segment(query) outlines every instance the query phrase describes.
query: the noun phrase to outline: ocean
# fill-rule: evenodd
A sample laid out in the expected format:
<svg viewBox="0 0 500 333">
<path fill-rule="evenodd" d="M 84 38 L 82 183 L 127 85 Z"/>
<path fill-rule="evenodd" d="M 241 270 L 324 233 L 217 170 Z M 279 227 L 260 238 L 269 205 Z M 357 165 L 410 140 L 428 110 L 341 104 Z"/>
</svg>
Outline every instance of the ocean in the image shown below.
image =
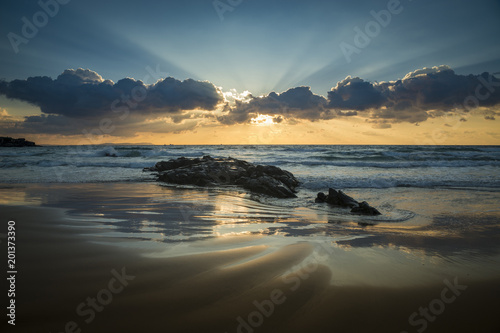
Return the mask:
<svg viewBox="0 0 500 333">
<path fill-rule="evenodd" d="M 109 146 L 56 146 L 17 148 L 0 148 L 0 183 L 85 183 L 108 182 L 133 182 L 154 181 L 154 176 L 141 170 L 152 166 L 158 161 L 184 157 L 194 158 L 209 155 L 213 157 L 232 157 L 260 164 L 273 165 L 292 172 L 301 182 L 301 189 L 313 191 L 325 190 L 329 187 L 340 188 L 382 188 L 405 187 L 432 188 L 438 187 L 500 190 L 500 146 L 360 146 L 342 145 L 320 146 L 239 146 L 128 146 Z"/>
<path fill-rule="evenodd" d="M 412 222 L 415 215 L 413 208 L 403 209 L 406 204 L 418 199 L 412 197 L 395 204 L 403 193 L 417 195 L 417 191 L 430 198 L 430 191 L 443 190 L 436 200 L 444 204 L 446 195 L 456 201 L 465 193 L 473 200 L 480 200 L 482 192 L 496 198 L 500 192 L 500 146 L 410 146 L 296 145 L 268 146 L 259 145 L 179 146 L 140 146 L 110 145 L 106 146 L 50 146 L 34 148 L 0 148 L 0 184 L 42 184 L 41 189 L 60 184 L 74 187 L 78 184 L 107 184 L 119 188 L 121 184 L 138 184 L 159 186 L 153 173 L 142 171 L 147 167 L 152 167 L 159 161 L 183 157 L 194 158 L 209 155 L 213 157 L 232 157 L 259 164 L 273 165 L 292 172 L 301 183 L 298 189 L 297 199 L 278 199 L 249 194 L 232 186 L 228 187 L 210 188 L 210 191 L 224 193 L 234 200 L 243 195 L 250 200 L 267 206 L 252 206 L 252 212 L 281 216 L 289 209 L 295 210 L 295 215 L 305 222 L 316 222 L 322 218 L 297 211 L 304 207 L 317 212 L 326 211 L 332 218 L 352 220 L 352 215 L 348 212 L 315 205 L 314 200 L 318 192 L 328 192 L 329 188 L 340 189 L 360 201 L 368 201 L 382 212 L 382 216 L 366 218 L 362 221 L 389 222 Z M 237 218 L 241 202 L 237 201 L 225 218 Z M 192 189 L 197 187 L 158 183 L 173 188 Z M 161 192 L 153 195 L 161 197 Z"/>
</svg>

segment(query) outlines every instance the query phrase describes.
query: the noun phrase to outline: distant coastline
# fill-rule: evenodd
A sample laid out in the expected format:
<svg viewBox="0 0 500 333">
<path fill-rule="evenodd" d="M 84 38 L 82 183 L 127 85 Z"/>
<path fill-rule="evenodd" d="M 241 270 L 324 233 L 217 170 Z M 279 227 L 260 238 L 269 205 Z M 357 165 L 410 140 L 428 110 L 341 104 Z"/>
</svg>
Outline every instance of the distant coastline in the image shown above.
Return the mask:
<svg viewBox="0 0 500 333">
<path fill-rule="evenodd" d="M 11 137 L 0 137 L 0 147 L 37 147 L 39 146 L 34 143 L 36 142 L 28 141 L 24 138 L 21 138 L 15 139 Z"/>
</svg>

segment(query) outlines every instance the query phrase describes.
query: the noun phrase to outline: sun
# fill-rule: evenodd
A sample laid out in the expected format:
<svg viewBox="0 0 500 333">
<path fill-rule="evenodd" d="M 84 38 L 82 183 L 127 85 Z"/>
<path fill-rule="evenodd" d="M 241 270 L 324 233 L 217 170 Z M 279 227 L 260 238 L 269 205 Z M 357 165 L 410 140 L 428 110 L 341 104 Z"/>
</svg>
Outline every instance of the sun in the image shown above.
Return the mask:
<svg viewBox="0 0 500 333">
<path fill-rule="evenodd" d="M 267 115 L 260 114 L 256 117 L 251 119 L 251 124 L 261 126 L 269 126 L 275 124 L 274 119 L 274 117 Z"/>
</svg>

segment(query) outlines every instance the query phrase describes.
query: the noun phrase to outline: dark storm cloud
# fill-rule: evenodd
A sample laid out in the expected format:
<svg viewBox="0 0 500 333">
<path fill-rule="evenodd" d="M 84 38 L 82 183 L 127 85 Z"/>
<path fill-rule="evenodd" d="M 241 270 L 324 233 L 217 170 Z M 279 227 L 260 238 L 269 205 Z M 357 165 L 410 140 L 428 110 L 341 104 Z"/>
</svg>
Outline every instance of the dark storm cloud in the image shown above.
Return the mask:
<svg viewBox="0 0 500 333">
<path fill-rule="evenodd" d="M 236 101 L 236 106 L 230 109 L 229 114 L 219 119 L 224 124 L 242 123 L 246 122 L 260 114 L 275 116 L 274 121 L 281 122 L 284 118 L 316 120 L 323 119 L 330 119 L 336 116 L 327 107 L 327 101 L 324 97 L 313 94 L 309 87 L 302 86 L 290 89 L 280 94 L 272 92 L 266 96 L 260 97 L 252 97 L 249 102 Z"/>
<path fill-rule="evenodd" d="M 338 82 L 335 88 L 328 92 L 328 98 L 329 100 L 328 107 L 345 110 L 355 110 L 362 111 L 371 108 L 379 108 L 385 101 L 385 99 L 380 92 L 370 82 L 366 82 L 359 78 L 351 78 L 350 76 L 342 81 Z"/>
<path fill-rule="evenodd" d="M 499 80 L 496 79 L 488 73 L 484 73 L 480 75 L 458 75 L 447 66 L 442 66 L 430 71 L 425 71 L 421 70 L 410 73 L 402 80 L 388 83 L 381 83 L 378 88 L 388 100 L 386 106 L 395 107 L 404 104 L 424 110 L 430 110 L 434 109 L 447 110 L 463 105 L 469 97 L 478 98 L 480 106 L 491 106 L 500 103 L 500 89 L 496 89 L 490 84 L 498 84 Z M 488 91 L 493 87 L 493 93 Z"/>
<path fill-rule="evenodd" d="M 82 134 L 85 129 L 103 134 L 128 136 L 138 132 L 175 132 L 176 128 L 191 129 L 202 123 L 225 124 L 249 123 L 260 114 L 271 116 L 275 124 L 285 122 L 293 124 L 301 120 L 315 121 L 356 116 L 363 118 L 375 128 L 381 129 L 390 128 L 392 123 L 405 122 L 417 124 L 431 118 L 455 113 L 461 116 L 461 121 L 466 121 L 463 115 L 472 108 L 500 105 L 500 80 L 486 72 L 480 75 L 458 75 L 447 66 L 418 69 L 408 74 L 401 80 L 388 82 L 372 83 L 357 77 L 349 77 L 337 83 L 325 97 L 313 93 L 308 86 L 295 87 L 281 93 L 272 92 L 262 97 L 246 96 L 245 100 L 227 101 L 220 90 L 209 82 L 189 79 L 182 81 L 169 77 L 147 86 L 141 81 L 130 78 L 124 78 L 115 83 L 88 69 L 66 70 L 54 80 L 48 77 L 31 77 L 25 80 L 0 81 L 0 95 L 27 102 L 40 107 L 42 115 L 27 117 L 22 121 L 3 117 L 0 127 L 11 132 L 26 133 L 71 134 Z M 485 119 L 494 120 L 496 114 L 487 113 Z"/>
<path fill-rule="evenodd" d="M 424 121 L 433 115 L 428 112 L 433 110 L 444 111 L 452 111 L 457 108 L 467 111 L 477 106 L 493 106 L 500 103 L 500 81 L 487 72 L 480 75 L 458 75 L 448 66 L 437 67 L 420 69 L 408 74 L 401 80 L 391 82 L 371 83 L 358 78 L 347 77 L 328 93 L 329 102 L 328 107 L 338 109 L 348 109 L 361 111 L 366 110 L 371 110 L 371 118 L 414 123 Z"/>
<path fill-rule="evenodd" d="M 223 101 L 223 96 L 212 83 L 189 79 L 182 81 L 169 77 L 159 81 L 153 85 L 145 85 L 142 81 L 126 78 L 114 83 L 109 80 L 105 80 L 98 74 L 90 70 L 79 69 L 77 70 L 66 70 L 54 80 L 48 77 L 31 77 L 25 80 L 15 80 L 8 82 L 0 81 L 0 94 L 10 98 L 27 102 L 40 107 L 41 111 L 46 114 L 61 115 L 71 118 L 91 118 L 104 116 L 125 107 L 142 114 L 159 113 L 173 113 L 192 109 L 213 110 Z"/>
<path fill-rule="evenodd" d="M 87 139 L 82 143 L 89 144 L 99 143 L 99 135 L 106 135 L 120 137 L 133 137 L 140 132 L 155 133 L 163 134 L 168 133 L 178 133 L 183 131 L 194 130 L 198 125 L 198 119 L 185 119 L 185 121 L 175 123 L 171 121 L 167 122 L 162 118 L 145 118 L 144 116 L 132 114 L 126 119 L 122 120 L 109 118 L 104 126 L 99 119 L 89 118 L 71 118 L 61 115 L 47 115 L 44 114 L 24 117 L 24 121 L 15 121 L 4 117 L 0 117 L 0 128 L 9 135 L 24 134 L 43 134 L 66 135 L 82 135 Z"/>
<path fill-rule="evenodd" d="M 132 136 L 139 132 L 169 133 L 192 129 L 206 116 L 203 111 L 213 111 L 225 100 L 222 94 L 212 83 L 189 79 L 182 81 L 169 77 L 147 86 L 141 81 L 128 78 L 121 79 L 116 83 L 104 79 L 97 73 L 87 69 L 65 70 L 65 71 L 54 80 L 48 77 L 31 77 L 25 80 L 0 81 L 0 95 L 27 102 L 39 107 L 43 114 L 25 117 L 22 121 L 2 117 L 0 127 L 10 134 L 21 133 L 36 133 L 69 135 L 82 134 L 93 139 L 97 136 L 105 134 L 116 136 Z"/>
<path fill-rule="evenodd" d="M 480 75 L 457 75 L 449 66 L 442 66 L 419 69 L 406 75 L 403 79 L 396 81 L 376 83 L 369 82 L 357 77 L 348 77 L 340 82 L 328 92 L 327 99 L 321 96 L 313 94 L 309 87 L 299 87 L 290 89 L 280 94 L 273 92 L 263 97 L 252 97 L 250 101 L 246 102 L 237 101 L 235 106 L 231 108 L 227 115 L 219 119 L 223 123 L 228 124 L 248 122 L 258 114 L 277 115 L 284 119 L 293 120 L 304 119 L 312 121 L 330 119 L 342 116 L 360 116 L 368 118 L 371 123 L 378 124 L 377 128 L 390 128 L 389 123 L 405 122 L 414 123 L 422 122 L 431 117 L 438 117 L 444 115 L 448 112 L 457 112 L 462 113 L 479 106 L 492 106 L 500 104 L 500 80 L 486 72 Z"/>
</svg>

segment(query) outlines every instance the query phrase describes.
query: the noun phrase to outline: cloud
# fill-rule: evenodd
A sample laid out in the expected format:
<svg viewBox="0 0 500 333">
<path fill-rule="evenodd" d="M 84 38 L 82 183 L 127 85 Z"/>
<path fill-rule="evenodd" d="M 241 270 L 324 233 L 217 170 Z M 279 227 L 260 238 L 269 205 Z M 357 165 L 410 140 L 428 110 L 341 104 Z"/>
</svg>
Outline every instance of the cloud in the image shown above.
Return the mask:
<svg viewBox="0 0 500 333">
<path fill-rule="evenodd" d="M 337 116 L 327 108 L 327 100 L 322 96 L 314 94 L 309 87 L 302 86 L 300 87 L 292 88 L 282 93 L 272 92 L 265 96 L 259 97 L 249 96 L 251 97 L 247 102 L 236 100 L 234 107 L 231 107 L 228 114 L 219 118 L 222 123 L 227 124 L 242 123 L 247 122 L 261 114 L 274 116 L 275 122 L 281 122 L 285 119 L 305 119 L 309 120 L 330 119 Z"/>
<path fill-rule="evenodd" d="M 0 95 L 27 102 L 40 107 L 41 115 L 27 117 L 20 121 L 0 108 L 0 128 L 17 133 L 39 133 L 72 135 L 86 133 L 98 133 L 119 136 L 132 136 L 139 132 L 165 133 L 192 130 L 199 126 L 211 126 L 250 123 L 260 115 L 269 116 L 264 122 L 295 124 L 304 120 L 316 121 L 355 116 L 364 119 L 376 129 L 390 129 L 394 123 L 405 122 L 417 124 L 432 118 L 453 115 L 460 117 L 460 121 L 466 121 L 466 112 L 474 108 L 491 110 L 493 106 L 500 106 L 500 80 L 486 72 L 480 75 L 458 75 L 450 67 L 444 65 L 414 70 L 395 82 L 370 82 L 358 77 L 349 76 L 339 82 L 327 93 L 327 97 L 315 94 L 306 86 L 295 87 L 281 93 L 271 92 L 266 95 L 257 97 L 246 91 L 240 94 L 234 89 L 225 92 L 210 82 L 187 79 L 182 81 L 169 77 L 148 85 L 132 78 L 124 78 L 115 83 L 88 69 L 66 70 L 55 79 L 47 77 L 31 77 L 25 80 L 0 81 Z M 494 120 L 496 113 L 486 113 L 485 120 Z"/>
<path fill-rule="evenodd" d="M 84 84 L 92 84 L 101 83 L 105 81 L 99 74 L 93 71 L 86 69 L 80 68 L 76 70 L 70 69 L 65 70 L 58 78 L 59 83 L 62 84 L 72 86 L 78 86 Z M 110 80 L 109 83 L 113 83 Z"/>
<path fill-rule="evenodd" d="M 336 86 L 328 94 L 329 104 L 327 105 L 331 108 L 335 108 L 345 110 L 358 110 L 360 111 L 372 108 L 379 108 L 385 101 L 385 99 L 381 92 L 376 89 L 373 84 L 366 82 L 358 77 L 352 78 L 349 76 L 342 81 L 338 82 Z"/>
<path fill-rule="evenodd" d="M 282 117 L 292 123 L 297 120 L 326 120 L 339 117 L 359 116 L 370 120 L 374 123 L 383 123 L 384 128 L 388 128 L 387 124 L 400 122 L 419 123 L 431 118 L 439 117 L 451 113 L 463 114 L 476 107 L 488 107 L 500 104 L 500 80 L 487 73 L 479 75 L 458 75 L 448 66 L 442 65 L 429 68 L 418 69 L 405 75 L 403 79 L 387 82 L 369 82 L 357 77 L 348 76 L 329 91 L 326 99 L 322 96 L 313 94 L 308 86 L 292 88 L 280 94 L 272 92 L 265 96 L 257 97 L 249 95 L 234 101 L 233 106 L 226 108 L 227 114 L 219 119 L 221 123 L 228 124 L 249 122 L 260 114 Z"/>
<path fill-rule="evenodd" d="M 380 134 L 372 131 L 368 131 L 366 132 L 362 132 L 363 135 L 370 136 L 380 136 Z"/>
<path fill-rule="evenodd" d="M 94 136 L 100 134 L 123 136 L 130 136 L 140 131 L 162 133 L 181 131 L 197 127 L 198 122 L 203 122 L 207 115 L 217 110 L 224 101 L 223 93 L 210 82 L 187 79 L 183 81 L 168 77 L 148 86 L 141 81 L 130 78 L 121 79 L 116 83 L 104 79 L 96 72 L 86 69 L 67 69 L 54 80 L 48 77 L 31 77 L 25 80 L 0 81 L 0 95 L 27 102 L 40 107 L 42 114 L 25 117 L 23 121 L 8 119 L 8 114 L 0 113 L 1 121 L 0 128 L 7 129 L 11 133 L 38 133 L 72 135 L 90 133 Z"/>
<path fill-rule="evenodd" d="M 14 129 L 19 124 L 20 120 L 20 119 L 8 113 L 7 109 L 0 108 L 0 130 L 3 132 L 9 132 L 9 130 Z"/>
<path fill-rule="evenodd" d="M 392 128 L 392 125 L 390 123 L 384 122 L 375 122 L 377 123 L 373 123 L 372 128 L 377 129 L 387 129 Z"/>
<path fill-rule="evenodd" d="M 242 93 L 237 93 L 239 92 L 235 89 L 230 89 L 230 90 L 223 93 L 225 99 L 228 103 L 233 104 L 237 102 L 235 101 L 240 101 L 249 102 L 253 97 L 250 91 L 247 91 L 247 90 Z M 221 86 L 219 89 L 223 90 L 222 89 Z"/>
<path fill-rule="evenodd" d="M 189 79 L 182 81 L 169 77 L 147 86 L 141 81 L 129 78 L 125 78 L 115 83 L 109 80 L 105 80 L 97 73 L 87 69 L 65 70 L 65 71 L 54 80 L 48 77 L 31 77 L 25 80 L 0 81 L 0 94 L 12 99 L 24 101 L 40 107 L 42 113 L 53 115 L 61 115 L 71 118 L 92 118 L 105 116 L 126 108 L 142 114 L 161 113 L 174 113 L 189 110 L 199 109 L 211 111 L 224 101 L 222 93 L 210 82 L 200 81 Z"/>
<path fill-rule="evenodd" d="M 405 75 L 404 79 L 402 80 L 406 80 L 419 77 L 420 76 L 425 76 L 429 74 L 439 73 L 437 72 L 451 70 L 451 67 L 450 67 L 446 65 L 441 65 L 439 66 L 435 66 L 430 68 L 426 67 L 422 69 L 418 69 Z"/>
<path fill-rule="evenodd" d="M 458 75 L 448 66 L 443 65 L 430 68 L 424 68 L 408 73 L 402 80 L 387 82 L 375 83 L 367 82 L 357 77 L 353 78 L 349 77 L 337 84 L 328 94 L 329 102 L 328 106 L 332 108 L 356 110 L 360 111 L 369 110 L 371 119 L 383 119 L 387 121 L 416 123 L 424 121 L 431 117 L 438 115 L 443 111 L 452 111 L 458 108 L 467 111 L 474 107 L 485 106 L 492 106 L 500 104 L 500 80 L 486 72 L 480 75 Z"/>
<path fill-rule="evenodd" d="M 105 118 L 107 119 L 105 124 L 94 119 L 82 118 L 70 118 L 60 115 L 43 115 L 26 116 L 22 122 L 10 123 L 12 126 L 7 126 L 8 122 L 4 121 L 0 118 L 0 127 L 12 134 L 36 134 L 73 135 L 84 135 L 86 144 L 99 144 L 102 135 L 118 137 L 132 137 L 142 132 L 163 134 L 168 133 L 177 133 L 195 129 L 204 120 L 196 119 L 184 119 L 181 121 L 175 122 L 171 117 L 157 116 L 146 118 L 143 116 L 135 114 L 131 114 L 129 118 L 122 120 L 118 118 Z"/>
</svg>

